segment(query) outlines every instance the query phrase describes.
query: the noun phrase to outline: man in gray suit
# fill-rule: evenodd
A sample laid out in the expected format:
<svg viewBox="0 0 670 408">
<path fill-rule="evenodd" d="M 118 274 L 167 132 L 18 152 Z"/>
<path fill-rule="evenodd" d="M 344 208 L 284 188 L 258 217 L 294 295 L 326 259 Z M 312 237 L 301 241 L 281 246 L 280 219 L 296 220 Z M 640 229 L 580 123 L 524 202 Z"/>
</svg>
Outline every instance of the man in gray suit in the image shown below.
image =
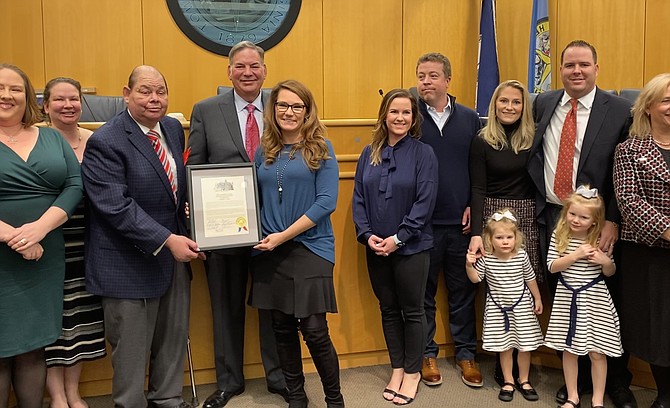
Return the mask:
<svg viewBox="0 0 670 408">
<path fill-rule="evenodd" d="M 224 163 L 239 163 L 253 161 L 253 154 L 263 130 L 263 111 L 267 96 L 260 91 L 267 74 L 263 49 L 248 41 L 243 41 L 234 46 L 229 53 L 228 75 L 233 85 L 233 89 L 195 104 L 191 117 L 189 142 L 190 154 L 187 164 Z M 207 255 L 205 265 L 211 301 L 214 331 L 215 364 L 217 379 L 217 389 L 203 404 L 203 408 L 220 408 L 226 405 L 231 398 L 244 392 L 243 361 L 245 312 L 248 272 L 251 249 L 247 247 L 213 251 Z M 288 402 L 288 394 L 285 381 L 279 364 L 269 311 L 259 310 L 259 324 L 261 356 L 265 371 L 268 391 L 280 395 Z"/>
</svg>

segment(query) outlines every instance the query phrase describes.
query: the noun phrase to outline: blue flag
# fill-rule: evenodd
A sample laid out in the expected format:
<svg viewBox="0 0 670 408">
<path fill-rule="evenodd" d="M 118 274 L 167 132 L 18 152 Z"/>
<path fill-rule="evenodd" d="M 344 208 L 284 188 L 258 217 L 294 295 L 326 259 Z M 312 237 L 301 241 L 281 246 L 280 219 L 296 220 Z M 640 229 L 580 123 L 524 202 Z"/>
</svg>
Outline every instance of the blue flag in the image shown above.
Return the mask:
<svg viewBox="0 0 670 408">
<path fill-rule="evenodd" d="M 488 106 L 492 95 L 499 82 L 499 73 L 497 51 L 495 21 L 495 0 L 482 0 L 482 6 L 480 24 L 479 47 L 478 72 L 476 99 L 476 110 L 480 116 L 488 116 Z"/>
<path fill-rule="evenodd" d="M 541 93 L 551 89 L 551 63 L 548 9 L 548 0 L 534 0 L 530 36 L 528 76 L 528 92 Z"/>
</svg>

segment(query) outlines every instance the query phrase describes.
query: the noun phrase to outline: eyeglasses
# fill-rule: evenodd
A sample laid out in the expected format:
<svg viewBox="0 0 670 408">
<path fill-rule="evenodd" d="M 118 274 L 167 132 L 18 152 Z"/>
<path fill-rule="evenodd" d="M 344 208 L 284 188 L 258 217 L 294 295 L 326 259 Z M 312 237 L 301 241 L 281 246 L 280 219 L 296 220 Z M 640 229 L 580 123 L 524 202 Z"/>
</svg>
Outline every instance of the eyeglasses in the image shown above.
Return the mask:
<svg viewBox="0 0 670 408">
<path fill-rule="evenodd" d="M 293 113 L 298 114 L 302 113 L 305 109 L 305 105 L 303 104 L 288 104 L 284 102 L 276 102 L 275 105 L 277 111 L 282 113 L 286 112 L 289 108 L 291 109 Z"/>
</svg>

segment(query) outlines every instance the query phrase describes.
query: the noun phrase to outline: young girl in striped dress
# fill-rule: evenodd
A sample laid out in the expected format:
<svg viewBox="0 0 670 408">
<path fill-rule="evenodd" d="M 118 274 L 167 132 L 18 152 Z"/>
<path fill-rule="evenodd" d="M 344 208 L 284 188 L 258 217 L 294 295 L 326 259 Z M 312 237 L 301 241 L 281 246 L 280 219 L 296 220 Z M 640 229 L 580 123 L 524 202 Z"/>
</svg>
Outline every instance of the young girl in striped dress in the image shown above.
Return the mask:
<svg viewBox="0 0 670 408">
<path fill-rule="evenodd" d="M 593 397 L 592 404 L 593 408 L 603 407 L 607 368 L 606 356 L 616 357 L 621 355 L 623 351 L 620 338 L 619 319 L 603 277 L 614 275 L 616 268 L 611 256 L 598 249 L 598 239 L 605 221 L 605 209 L 603 201 L 596 190 L 581 185 L 566 201 L 552 236 L 547 257 L 548 271 L 560 274 L 544 345 L 563 352 L 562 357 L 564 374 L 568 395 L 567 401 L 560 408 L 575 408 L 581 406 L 577 389 L 578 356 L 588 354 L 592 364 Z"/>
<path fill-rule="evenodd" d="M 484 350 L 499 352 L 504 379 L 504 384 L 499 393 L 499 399 L 506 402 L 512 401 L 515 388 L 529 401 L 538 401 L 538 395 L 529 381 L 530 353 L 543 344 L 542 334 L 536 314 L 541 314 L 543 309 L 540 293 L 528 255 L 523 248 L 523 235 L 517 226 L 517 220 L 510 209 L 495 212 L 488 220 L 482 235 L 486 255 L 478 258 L 475 252 L 469 251 L 466 256 L 466 271 L 471 281 L 476 283 L 486 279 L 488 285 L 482 338 Z M 514 349 L 518 349 L 519 378 L 514 380 L 512 372 Z"/>
</svg>

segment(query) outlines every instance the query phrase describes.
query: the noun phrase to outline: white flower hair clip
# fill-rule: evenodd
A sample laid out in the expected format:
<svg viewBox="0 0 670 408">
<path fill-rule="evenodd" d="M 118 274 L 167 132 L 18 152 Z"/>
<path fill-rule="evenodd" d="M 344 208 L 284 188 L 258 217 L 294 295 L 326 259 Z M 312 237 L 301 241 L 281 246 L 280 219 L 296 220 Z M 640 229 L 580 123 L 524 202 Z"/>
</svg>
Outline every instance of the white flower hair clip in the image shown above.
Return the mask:
<svg viewBox="0 0 670 408">
<path fill-rule="evenodd" d="M 503 212 L 495 212 L 490 218 L 497 222 L 502 220 L 504 218 L 516 223 L 518 221 L 510 211 L 507 210 Z"/>
<path fill-rule="evenodd" d="M 575 193 L 585 198 L 589 199 L 598 197 L 598 190 L 595 188 L 588 189 L 583 185 L 581 185 L 576 189 Z"/>
</svg>

